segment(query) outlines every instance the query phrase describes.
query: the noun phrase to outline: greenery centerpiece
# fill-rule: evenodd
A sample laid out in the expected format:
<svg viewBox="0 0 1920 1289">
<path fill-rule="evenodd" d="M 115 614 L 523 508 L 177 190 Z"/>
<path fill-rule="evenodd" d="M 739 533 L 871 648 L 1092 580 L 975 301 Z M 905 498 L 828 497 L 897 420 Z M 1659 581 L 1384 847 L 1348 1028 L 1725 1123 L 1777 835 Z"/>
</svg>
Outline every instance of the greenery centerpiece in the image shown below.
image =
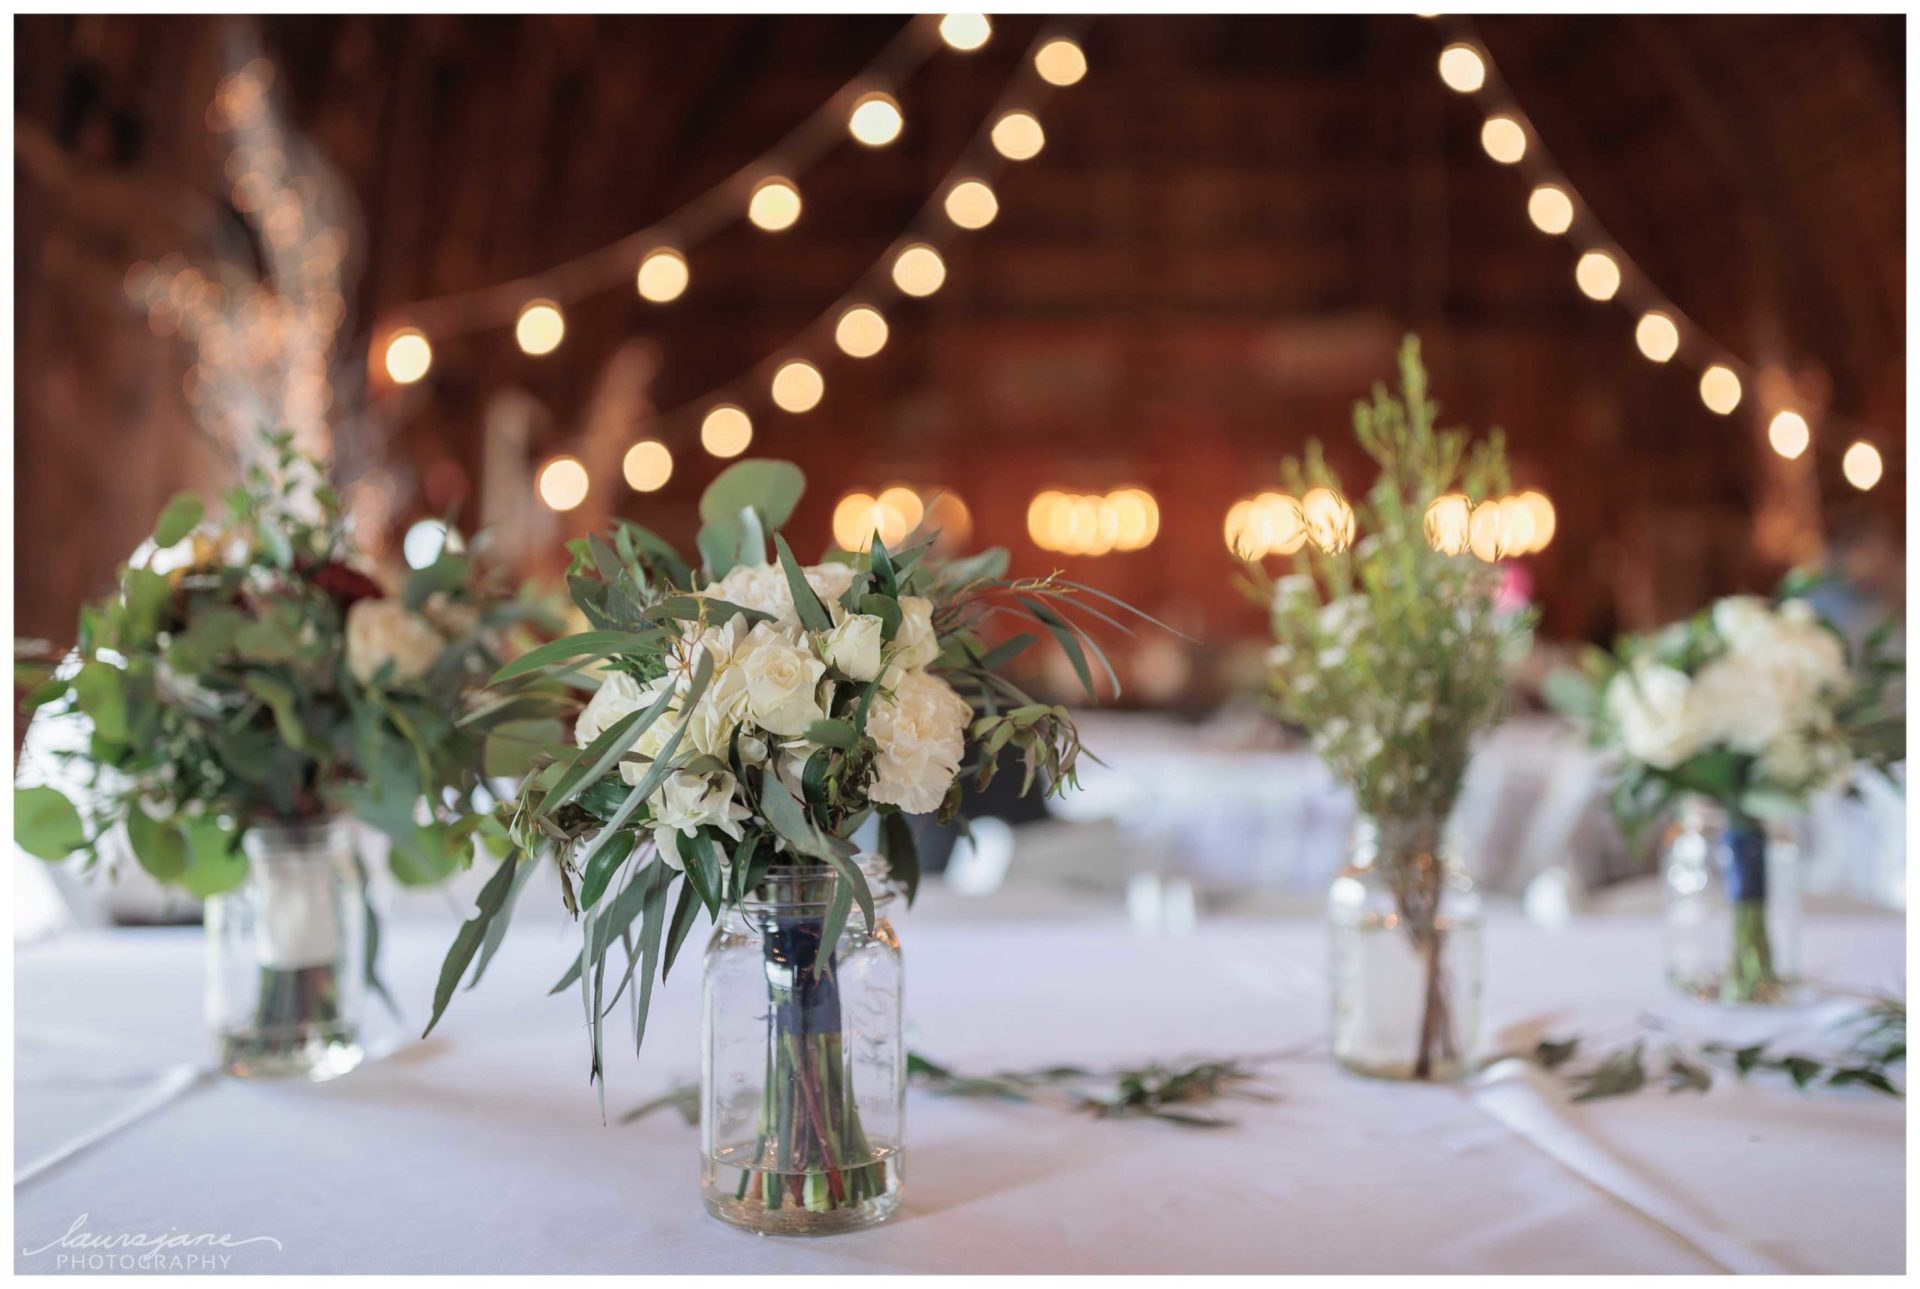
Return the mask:
<svg viewBox="0 0 1920 1289">
<path fill-rule="evenodd" d="M 1868 637 L 1856 662 L 1850 663 L 1844 637 L 1818 616 L 1806 594 L 1817 582 L 1796 575 L 1776 598 L 1732 596 L 1658 632 L 1625 638 L 1613 652 L 1591 650 L 1584 673 L 1556 677 L 1555 700 L 1590 723 L 1595 743 L 1612 754 L 1616 766 L 1612 802 L 1628 838 L 1639 839 L 1656 820 L 1670 822 L 1667 846 L 1671 973 L 1682 990 L 1700 997 L 1740 1003 L 1778 1002 L 1789 996 L 1793 973 L 1793 876 L 1781 864 L 1791 849 L 1791 826 L 1819 793 L 1851 790 L 1862 765 L 1884 772 L 1904 757 L 1905 716 L 1898 685 L 1904 664 L 1889 647 L 1890 625 Z"/>
<path fill-rule="evenodd" d="M 771 1233 L 822 1233 L 882 1220 L 897 1202 L 904 1050 L 900 1042 L 898 944 L 883 912 L 894 889 L 911 900 L 920 876 L 910 816 L 955 817 L 964 781 L 983 787 L 1002 768 L 1018 768 L 1023 792 L 1072 785 L 1081 744 L 1068 711 L 1024 693 L 1001 669 L 1046 635 L 1059 643 L 1091 694 L 1094 668 L 1112 672 L 1075 613 L 1105 619 L 1100 593 L 1056 578 L 1008 579 L 1005 551 L 942 561 L 928 539 L 895 551 L 880 542 L 803 567 L 779 534 L 805 488 L 801 471 L 784 461 L 748 461 L 725 470 L 704 495 L 697 567 L 641 526 L 622 522 L 610 536 L 575 542 L 568 584 L 591 629 L 531 651 L 499 673 L 503 698 L 541 676 L 589 687 L 570 742 L 547 750 L 508 813 L 513 846 L 448 955 L 435 1000 L 435 1022 L 471 965 L 477 977 L 503 930 L 519 875 L 548 854 L 582 934 L 581 950 L 557 987 L 580 992 L 595 1082 L 602 1077 L 602 1021 L 624 995 L 639 1048 L 652 995 L 702 915 L 716 924 L 706 959 L 703 1121 L 706 1204 L 721 1219 Z"/>
<path fill-rule="evenodd" d="M 351 553 L 337 493 L 323 482 L 319 465 L 275 435 L 269 460 L 248 468 L 219 521 L 207 521 L 198 497 L 175 497 L 108 597 L 84 607 L 73 653 L 20 665 L 37 718 L 79 721 L 85 747 L 59 756 L 79 769 L 53 784 L 15 788 L 16 840 L 34 855 L 109 872 L 125 853 L 158 882 L 208 902 L 210 945 L 255 955 L 258 980 L 241 984 L 252 1014 L 232 1017 L 230 1066 L 240 1072 L 300 1066 L 318 1033 L 348 1045 L 354 1006 L 364 985 L 376 989 L 377 926 L 367 908 L 359 854 L 338 824 L 356 818 L 384 837 L 391 874 L 405 886 L 430 885 L 459 870 L 495 805 L 483 765 L 490 742 L 555 728 L 524 724 L 545 701 L 533 693 L 516 709 L 477 710 L 473 696 L 509 655 L 507 633 L 531 611 L 476 576 L 467 556 L 450 550 L 391 590 Z M 210 985 L 219 990 L 226 973 L 216 954 Z M 514 746 L 495 742 L 496 760 Z"/>
<path fill-rule="evenodd" d="M 1475 734 L 1491 725 L 1499 709 L 1507 666 L 1529 641 L 1527 618 L 1500 603 L 1501 570 L 1464 551 L 1473 514 L 1508 486 L 1502 439 L 1497 432 L 1476 443 L 1466 430 L 1439 430 L 1415 338 L 1401 349 L 1399 394 L 1380 386 L 1353 411 L 1356 441 L 1380 469 L 1372 488 L 1349 510 L 1316 442 L 1284 467 L 1285 480 L 1302 502 L 1304 534 L 1290 573 L 1271 582 L 1253 565 L 1255 588 L 1268 601 L 1276 643 L 1269 652 L 1272 698 L 1282 719 L 1307 731 L 1315 751 L 1352 792 L 1363 820 L 1361 855 L 1334 887 L 1336 1057 L 1364 1072 L 1427 1080 L 1463 1070 L 1472 1028 L 1456 1013 L 1477 985 L 1477 915 L 1450 893 L 1464 881 L 1444 855 L 1442 833 L 1464 783 Z M 1450 982 L 1458 974 L 1475 976 L 1457 995 Z M 1455 946 L 1459 961 L 1450 972 L 1449 939 Z M 1412 991 L 1391 983 L 1404 976 Z"/>
</svg>

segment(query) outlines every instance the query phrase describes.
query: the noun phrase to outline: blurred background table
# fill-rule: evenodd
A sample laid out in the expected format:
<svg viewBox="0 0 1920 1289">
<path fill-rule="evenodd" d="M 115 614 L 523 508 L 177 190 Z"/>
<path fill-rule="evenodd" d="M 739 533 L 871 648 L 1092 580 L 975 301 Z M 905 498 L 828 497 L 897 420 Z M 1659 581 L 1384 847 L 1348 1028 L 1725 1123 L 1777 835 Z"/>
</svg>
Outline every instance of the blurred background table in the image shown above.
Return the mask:
<svg viewBox="0 0 1920 1289">
<path fill-rule="evenodd" d="M 1142 935 L 1106 904 L 1050 904 L 1017 887 L 974 901 L 937 888 L 899 920 L 907 952 L 910 1047 L 966 1071 L 1285 1051 L 1266 1071 L 1275 1102 L 1226 1104 L 1237 1126 L 1207 1131 L 1148 1121 L 1097 1121 L 1051 1108 L 910 1094 L 907 1189 L 900 1217 L 880 1229 L 820 1242 L 754 1238 L 706 1218 L 697 1193 L 697 1133 L 668 1111 L 622 1126 L 620 1113 L 697 1072 L 698 986 L 688 966 L 657 994 L 645 1058 L 636 1064 L 611 1031 L 606 1126 L 589 1091 L 578 1010 L 545 996 L 568 956 L 571 931 L 541 917 L 537 889 L 481 989 L 458 999 L 430 1041 L 408 1040 L 337 1084 L 246 1083 L 191 1074 L 205 1058 L 197 930 L 72 932 L 17 951 L 16 1172 L 157 1093 L 165 1102 L 93 1145 L 38 1171 L 16 1189 L 17 1270 L 58 1270 L 59 1240 L 84 1213 L 89 1232 L 209 1232 L 274 1239 L 225 1251 L 236 1271 L 957 1272 L 1346 1271 L 1531 1272 L 1898 1271 L 1904 1264 L 1904 1104 L 1864 1092 L 1807 1094 L 1724 1078 L 1704 1097 L 1659 1092 L 1576 1107 L 1554 1081 L 1510 1062 L 1473 1089 L 1388 1085 L 1342 1075 L 1325 1055 L 1325 930 L 1310 919 L 1204 918 L 1190 936 Z M 1489 1035 L 1519 1045 L 1538 1033 L 1629 1027 L 1644 1011 L 1720 1039 L 1776 1033 L 1790 1018 L 1695 1009 L 1663 991 L 1657 923 L 1644 916 L 1584 918 L 1556 932 L 1501 914 L 1488 934 Z M 1811 919 L 1806 954 L 1812 975 L 1859 989 L 1903 987 L 1904 921 L 1886 914 Z M 416 1027 L 457 913 L 427 908 L 394 919 L 387 971 Z M 1831 1019 L 1818 1007 L 1790 1019 L 1804 1028 Z"/>
</svg>

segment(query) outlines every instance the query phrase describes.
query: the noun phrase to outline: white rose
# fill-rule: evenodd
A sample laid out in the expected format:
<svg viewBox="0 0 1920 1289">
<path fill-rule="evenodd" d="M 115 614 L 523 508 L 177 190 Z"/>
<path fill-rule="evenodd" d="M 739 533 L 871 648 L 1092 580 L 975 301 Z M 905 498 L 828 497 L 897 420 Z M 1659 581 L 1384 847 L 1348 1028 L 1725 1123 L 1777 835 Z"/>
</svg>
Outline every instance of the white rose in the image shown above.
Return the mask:
<svg viewBox="0 0 1920 1289">
<path fill-rule="evenodd" d="M 707 596 L 771 615 L 778 619 L 791 623 L 795 620 L 791 593 L 783 569 L 777 564 L 744 565 L 735 566 L 722 580 L 708 586 L 703 593 Z"/>
<path fill-rule="evenodd" d="M 816 693 L 826 667 L 792 636 L 767 622 L 755 625 L 739 668 L 744 686 L 746 710 L 756 724 L 774 734 L 789 738 L 803 734 L 812 722 L 825 718 Z"/>
<path fill-rule="evenodd" d="M 1775 624 L 1774 614 L 1766 600 L 1756 596 L 1744 595 L 1724 598 L 1712 605 L 1711 616 L 1715 631 L 1732 650 L 1745 649 L 1772 632 Z"/>
<path fill-rule="evenodd" d="M 399 601 L 387 599 L 361 599 L 349 608 L 345 626 L 347 663 L 352 674 L 361 684 L 368 684 L 386 663 L 393 663 L 391 679 L 396 682 L 416 679 L 426 673 L 444 650 L 445 641 L 426 620 L 410 611 Z"/>
<path fill-rule="evenodd" d="M 1692 702 L 1693 684 L 1685 674 L 1644 658 L 1636 662 L 1631 672 L 1617 675 L 1608 686 L 1605 701 L 1626 753 L 1635 759 L 1656 768 L 1672 768 L 1697 753 L 1703 742 Z"/>
<path fill-rule="evenodd" d="M 905 674 L 893 694 L 874 703 L 866 729 L 877 745 L 876 776 L 869 793 L 871 801 L 896 805 L 910 814 L 925 814 L 938 809 L 963 759 L 965 730 L 973 715 L 971 708 L 945 681 L 920 670 Z"/>
<path fill-rule="evenodd" d="M 908 669 L 922 668 L 932 663 L 940 655 L 940 647 L 932 623 L 933 606 L 930 600 L 916 596 L 901 596 L 898 601 L 902 614 L 902 622 L 896 633 L 895 642 L 897 663 Z"/>
<path fill-rule="evenodd" d="M 1797 703 L 1790 703 L 1779 685 L 1780 677 L 1762 660 L 1748 653 L 1727 653 L 1702 669 L 1693 682 L 1692 702 L 1695 722 L 1701 738 L 1708 743 L 1723 743 L 1742 753 L 1759 754 L 1796 723 Z"/>
<path fill-rule="evenodd" d="M 823 638 L 822 650 L 827 663 L 854 681 L 864 682 L 875 679 L 880 674 L 883 621 L 879 616 L 864 614 L 848 614 Z"/>
<path fill-rule="evenodd" d="M 575 728 L 576 746 L 587 747 L 607 728 L 628 714 L 647 705 L 655 695 L 649 695 L 633 677 L 623 672 L 611 671 L 605 674 L 597 691 L 576 719 Z"/>
<path fill-rule="evenodd" d="M 748 808 L 735 800 L 735 780 L 730 773 L 721 772 L 705 776 L 676 771 L 666 779 L 648 801 L 653 815 L 655 840 L 661 858 L 676 870 L 684 866 L 676 842 L 678 836 L 692 837 L 701 827 L 714 827 L 736 842 L 742 837 L 741 823 L 749 814 Z"/>
</svg>

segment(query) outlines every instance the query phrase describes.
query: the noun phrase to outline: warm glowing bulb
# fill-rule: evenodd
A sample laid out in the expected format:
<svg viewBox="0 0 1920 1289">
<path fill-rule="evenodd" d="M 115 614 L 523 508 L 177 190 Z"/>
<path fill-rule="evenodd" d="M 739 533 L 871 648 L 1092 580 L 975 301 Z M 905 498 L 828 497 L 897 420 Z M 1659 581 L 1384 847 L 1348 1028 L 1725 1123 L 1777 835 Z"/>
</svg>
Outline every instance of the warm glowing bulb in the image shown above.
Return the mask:
<svg viewBox="0 0 1920 1289">
<path fill-rule="evenodd" d="M 1486 500 L 1472 508 L 1469 524 L 1469 548 L 1476 557 L 1487 563 L 1497 562 L 1507 552 L 1503 530 L 1503 514 L 1498 500 Z"/>
<path fill-rule="evenodd" d="M 1320 549 L 1330 554 L 1338 554 L 1350 545 L 1354 535 L 1355 518 L 1352 509 L 1338 494 L 1326 487 L 1317 487 L 1308 491 L 1300 500 L 1299 505 L 1308 538 Z"/>
<path fill-rule="evenodd" d="M 1425 510 L 1424 525 L 1426 540 L 1433 549 L 1445 555 L 1459 555 L 1469 547 L 1471 505 L 1468 497 L 1459 493 L 1450 493 L 1435 498 Z"/>
<path fill-rule="evenodd" d="M 1150 492 L 1137 488 L 1122 488 L 1109 493 L 1105 499 L 1114 516 L 1117 530 L 1115 549 L 1123 551 L 1140 550 L 1151 544 L 1157 535 L 1159 520 L 1157 503 Z"/>
<path fill-rule="evenodd" d="M 688 287 L 690 276 L 687 261 L 679 251 L 669 248 L 659 248 L 649 253 L 640 264 L 636 280 L 638 293 L 642 298 L 655 303 L 668 303 L 680 297 Z"/>
<path fill-rule="evenodd" d="M 835 542 L 842 550 L 857 551 L 866 549 L 877 529 L 876 516 L 877 500 L 869 494 L 857 492 L 848 494 L 837 503 L 832 518 L 832 528 Z"/>
<path fill-rule="evenodd" d="M 856 104 L 849 117 L 849 132 L 855 140 L 869 147 L 881 147 L 893 142 L 900 135 L 904 121 L 898 102 L 887 94 L 877 92 L 864 95 Z"/>
<path fill-rule="evenodd" d="M 569 511 L 581 505 L 589 493 L 589 479 L 584 464 L 570 456 L 561 456 L 552 460 L 540 471 L 537 482 L 537 490 L 543 502 L 555 511 Z"/>
<path fill-rule="evenodd" d="M 1035 67 L 1042 79 L 1057 87 L 1066 87 L 1078 83 L 1087 73 L 1087 63 L 1081 47 L 1070 39 L 1056 38 L 1043 45 L 1035 55 Z"/>
<path fill-rule="evenodd" d="M 808 362 L 796 359 L 783 364 L 776 372 L 771 383 L 771 395 L 774 402 L 782 410 L 797 414 L 808 412 L 818 405 L 824 395 L 824 380 L 818 369 Z"/>
<path fill-rule="evenodd" d="M 1769 444 L 1777 454 L 1786 459 L 1795 459 L 1801 456 L 1810 444 L 1810 428 L 1805 418 L 1798 413 L 1790 410 L 1782 410 L 1773 417 L 1768 428 Z"/>
<path fill-rule="evenodd" d="M 918 297 L 928 296 L 939 290 L 945 279 L 946 271 L 944 263 L 937 251 L 925 244 L 915 244 L 904 249 L 896 258 L 892 267 L 892 278 L 899 290 L 908 295 Z"/>
<path fill-rule="evenodd" d="M 1553 235 L 1563 234 L 1571 227 L 1574 216 L 1573 202 L 1565 190 L 1555 185 L 1543 184 L 1533 189 L 1528 202 L 1528 214 L 1531 221 L 1540 231 Z"/>
<path fill-rule="evenodd" d="M 1030 503 L 1027 515 L 1027 525 L 1030 538 L 1041 549 L 1051 550 L 1049 526 L 1054 507 L 1062 498 L 1062 494 L 1053 490 L 1047 490 L 1035 495 Z"/>
<path fill-rule="evenodd" d="M 948 46 L 962 52 L 971 52 L 982 48 L 991 36 L 992 26 L 988 16 L 976 14 L 946 14 L 939 23 L 939 33 Z"/>
<path fill-rule="evenodd" d="M 515 329 L 516 341 L 523 352 L 533 356 L 541 356 L 552 352 L 560 345 L 565 333 L 564 319 L 557 304 L 547 301 L 535 301 L 525 306 L 519 314 Z"/>
<path fill-rule="evenodd" d="M 1590 251 L 1583 254 L 1577 262 L 1575 271 L 1576 283 L 1583 294 L 1596 301 L 1611 300 L 1621 286 L 1621 275 L 1617 262 L 1603 251 Z"/>
<path fill-rule="evenodd" d="M 1508 496 L 1498 501 L 1500 522 L 1501 543 L 1506 553 L 1515 556 L 1525 555 L 1536 549 L 1536 536 L 1533 510 L 1519 496 Z"/>
<path fill-rule="evenodd" d="M 800 218 L 802 203 L 800 193 L 792 182 L 782 177 L 762 181 L 754 190 L 749 201 L 748 218 L 757 228 L 772 232 L 782 231 L 792 226 Z"/>
<path fill-rule="evenodd" d="M 1707 368 L 1700 377 L 1699 390 L 1702 401 L 1710 411 L 1720 415 L 1728 415 L 1738 407 L 1742 396 L 1742 386 L 1737 374 L 1725 366 L 1716 364 Z"/>
<path fill-rule="evenodd" d="M 673 471 L 673 461 L 669 449 L 657 440 L 640 440 L 630 447 L 623 459 L 623 474 L 630 487 L 639 492 L 657 491 L 667 483 Z"/>
<path fill-rule="evenodd" d="M 1528 514 L 1531 527 L 1530 552 L 1537 552 L 1545 549 L 1551 542 L 1557 527 L 1557 517 L 1553 505 L 1545 495 L 1535 490 L 1525 490 L 1516 499 Z"/>
<path fill-rule="evenodd" d="M 918 527 L 925 513 L 925 506 L 919 494 L 913 489 L 904 485 L 892 485 L 882 490 L 876 499 L 879 505 L 898 515 L 904 527 L 898 537 L 904 537 Z M 899 538 L 887 538 L 889 544 Z"/>
<path fill-rule="evenodd" d="M 1524 158 L 1526 150 L 1526 132 L 1519 122 L 1510 116 L 1496 115 L 1487 119 L 1482 128 L 1481 137 L 1482 146 L 1489 157 L 1500 164 L 1513 165 Z"/>
<path fill-rule="evenodd" d="M 848 309 L 840 316 L 835 329 L 835 343 L 849 357 L 866 358 L 878 354 L 887 342 L 889 330 L 886 320 L 876 309 L 865 305 L 857 305 Z"/>
<path fill-rule="evenodd" d="M 1438 69 L 1442 80 L 1451 89 L 1460 93 L 1469 93 L 1479 90 L 1485 83 L 1486 69 L 1485 62 L 1478 50 L 1468 44 L 1453 44 L 1444 49 L 1439 56 Z"/>
<path fill-rule="evenodd" d="M 728 404 L 721 404 L 711 409 L 702 420 L 701 439 L 703 448 L 714 457 L 727 458 L 737 456 L 750 445 L 753 433 L 750 418 L 741 408 Z"/>
<path fill-rule="evenodd" d="M 430 370 L 433 356 L 431 346 L 426 336 L 418 330 L 409 328 L 401 331 L 390 338 L 385 350 L 384 361 L 388 375 L 396 384 L 412 384 L 423 378 Z"/>
<path fill-rule="evenodd" d="M 956 184 L 948 193 L 943 206 L 951 222 L 964 229 L 975 230 L 985 227 L 993 221 L 998 211 L 997 199 L 991 188 L 984 181 L 969 179 Z"/>
<path fill-rule="evenodd" d="M 1844 455 L 1842 463 L 1843 474 L 1848 482 L 1857 489 L 1864 491 L 1873 488 L 1882 477 L 1883 465 L 1881 455 L 1874 446 L 1862 440 L 1851 445 Z"/>
<path fill-rule="evenodd" d="M 1637 346 L 1645 357 L 1654 362 L 1665 363 L 1677 353 L 1679 345 L 1679 334 L 1676 324 L 1667 314 L 1657 311 L 1650 311 L 1642 316 L 1636 328 L 1635 338 Z"/>
<path fill-rule="evenodd" d="M 1253 499 L 1267 538 L 1267 554 L 1292 555 L 1305 545 L 1309 535 L 1300 501 L 1287 494 L 1271 492 L 1263 492 Z"/>
<path fill-rule="evenodd" d="M 993 125 L 990 135 L 993 146 L 1001 155 L 1012 161 L 1025 161 L 1039 154 L 1044 145 L 1044 133 L 1038 120 L 1032 113 L 1016 109 L 1005 114 Z"/>
</svg>

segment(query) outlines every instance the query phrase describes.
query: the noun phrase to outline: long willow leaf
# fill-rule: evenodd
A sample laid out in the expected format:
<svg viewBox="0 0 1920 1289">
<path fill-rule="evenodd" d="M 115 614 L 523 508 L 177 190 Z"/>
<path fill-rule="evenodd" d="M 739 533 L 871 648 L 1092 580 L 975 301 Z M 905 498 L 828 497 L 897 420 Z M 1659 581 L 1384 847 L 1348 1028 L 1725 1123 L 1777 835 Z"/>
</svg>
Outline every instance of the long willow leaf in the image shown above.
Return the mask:
<svg viewBox="0 0 1920 1289">
<path fill-rule="evenodd" d="M 476 915 L 463 924 L 443 964 L 435 992 L 433 1010 L 423 1038 L 435 1027 L 484 938 L 491 923 L 505 906 L 521 857 L 517 852 L 505 858 L 478 895 Z"/>
<path fill-rule="evenodd" d="M 558 662 L 602 658 L 621 651 L 643 648 L 658 638 L 654 634 L 604 630 L 580 633 L 541 645 L 521 655 L 495 673 L 491 682 L 495 684 L 540 670 Z"/>
</svg>

